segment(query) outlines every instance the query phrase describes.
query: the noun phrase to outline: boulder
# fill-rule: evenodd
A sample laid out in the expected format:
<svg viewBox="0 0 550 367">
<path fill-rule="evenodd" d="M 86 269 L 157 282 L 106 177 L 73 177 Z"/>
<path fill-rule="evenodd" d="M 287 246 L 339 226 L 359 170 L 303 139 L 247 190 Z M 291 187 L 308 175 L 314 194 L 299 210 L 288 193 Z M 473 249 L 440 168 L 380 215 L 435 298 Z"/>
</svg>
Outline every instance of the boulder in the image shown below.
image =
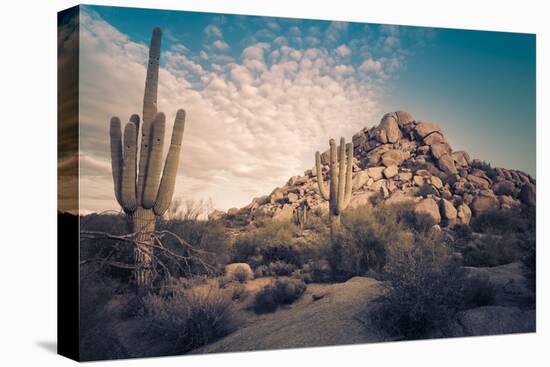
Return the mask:
<svg viewBox="0 0 550 367">
<path fill-rule="evenodd" d="M 469 224 L 471 219 L 472 213 L 468 205 L 467 205 L 463 203 L 458 206 L 457 212 L 458 222 L 464 224 L 468 225 Z"/>
<path fill-rule="evenodd" d="M 497 198 L 492 196 L 478 196 L 473 200 L 471 210 L 472 208 L 473 213 L 477 216 L 487 211 L 497 209 L 499 208 L 499 202 Z"/>
<path fill-rule="evenodd" d="M 286 204 L 281 208 L 277 208 L 274 213 L 272 219 L 275 221 L 288 221 L 292 219 L 293 217 L 293 212 L 294 212 L 293 208 L 290 204 Z"/>
<path fill-rule="evenodd" d="M 391 166 L 392 165 L 400 165 L 406 158 L 405 153 L 399 150 L 393 149 L 389 150 L 383 154 L 382 155 L 381 160 L 382 158 L 382 164 L 387 167 Z"/>
<path fill-rule="evenodd" d="M 368 139 L 367 138 L 367 137 L 363 131 L 357 132 L 359 133 L 354 134 L 352 138 L 353 146 L 357 148 L 357 147 L 361 147 L 364 146 Z"/>
<path fill-rule="evenodd" d="M 353 178 L 352 185 L 353 190 L 357 190 L 364 186 L 367 182 L 369 179 L 368 171 L 364 170 L 356 173 Z"/>
<path fill-rule="evenodd" d="M 426 198 L 417 203 L 414 210 L 415 214 L 420 215 L 427 215 L 433 219 L 436 224 L 441 223 L 441 217 L 439 209 L 437 204 L 435 200 L 431 198 Z"/>
<path fill-rule="evenodd" d="M 440 212 L 443 219 L 446 220 L 449 225 L 452 225 L 456 223 L 457 217 L 457 208 L 456 210 L 454 206 L 449 200 L 443 199 L 440 202 Z"/>
<path fill-rule="evenodd" d="M 427 180 L 423 177 L 419 175 L 415 175 L 413 178 L 413 181 L 415 185 L 419 187 L 423 186 L 426 181 Z"/>
<path fill-rule="evenodd" d="M 389 179 L 397 175 L 398 173 L 398 169 L 396 165 L 392 165 L 385 168 L 385 170 L 383 172 L 384 176 L 388 179 Z"/>
<path fill-rule="evenodd" d="M 232 263 L 225 266 L 224 271 L 224 275 L 228 278 L 233 280 L 245 281 L 254 279 L 254 274 L 249 264 L 245 263 Z"/>
<path fill-rule="evenodd" d="M 353 196 L 348 206 L 348 208 L 354 208 L 364 206 L 372 206 L 371 199 L 372 198 L 377 195 L 377 193 L 372 191 L 368 191 L 368 192 L 361 193 Z"/>
<path fill-rule="evenodd" d="M 466 167 L 470 165 L 471 160 L 467 152 L 463 151 L 456 151 L 452 153 L 452 156 L 454 160 L 456 165 L 460 167 Z"/>
<path fill-rule="evenodd" d="M 214 210 L 208 214 L 208 220 L 214 221 L 223 219 L 225 216 L 225 212 L 218 210 Z"/>
<path fill-rule="evenodd" d="M 491 335 L 515 333 L 519 333 L 536 332 L 536 319 L 534 310 L 523 311 L 516 307 L 494 306 L 483 306 L 460 312 L 457 314 L 457 318 L 464 331 L 464 335 L 471 336 Z"/>
<path fill-rule="evenodd" d="M 518 197 L 525 205 L 531 206 L 535 206 L 536 204 L 536 186 L 532 184 L 529 183 L 522 186 Z"/>
<path fill-rule="evenodd" d="M 431 184 L 436 188 L 439 190 L 443 187 L 443 183 L 441 179 L 440 178 L 436 176 L 432 176 L 430 179 Z"/>
<path fill-rule="evenodd" d="M 284 195 L 283 191 L 278 188 L 274 190 L 270 196 L 270 202 L 273 204 L 277 203 L 283 200 L 284 199 Z"/>
<path fill-rule="evenodd" d="M 476 186 L 483 189 L 488 189 L 490 185 L 490 183 L 487 179 L 470 174 L 470 175 L 467 176 L 467 180 L 472 183 Z"/>
<path fill-rule="evenodd" d="M 367 172 L 369 176 L 370 177 L 375 181 L 379 180 L 383 178 L 383 173 L 386 167 L 380 166 L 378 167 L 373 167 L 367 168 Z"/>
<path fill-rule="evenodd" d="M 292 192 L 288 194 L 287 198 L 289 203 L 294 203 L 299 200 L 299 198 L 298 194 Z"/>
<path fill-rule="evenodd" d="M 413 123 L 414 119 L 411 114 L 405 111 L 396 111 L 395 114 L 399 127 L 402 127 L 409 124 Z"/>
<path fill-rule="evenodd" d="M 423 139 L 430 134 L 436 132 L 441 132 L 440 127 L 435 124 L 425 122 L 421 122 L 415 126 L 415 132 L 416 134 L 419 139 Z"/>
<path fill-rule="evenodd" d="M 321 163 L 324 165 L 328 165 L 330 162 L 330 149 L 325 151 L 320 155 Z"/>
<path fill-rule="evenodd" d="M 378 132 L 377 139 L 382 143 L 396 143 L 402 137 L 401 131 L 397 122 L 396 115 L 392 113 L 387 113 L 389 114 L 384 115 L 378 127 Z"/>
<path fill-rule="evenodd" d="M 228 209 L 227 214 L 229 216 L 235 216 L 239 214 L 239 208 L 237 208 L 233 207 L 233 208 Z"/>
<path fill-rule="evenodd" d="M 398 176 L 398 179 L 402 182 L 407 182 L 411 180 L 413 175 L 412 172 L 400 172 Z"/>
<path fill-rule="evenodd" d="M 438 160 L 438 165 L 441 170 L 447 174 L 452 174 L 454 175 L 458 173 L 458 172 L 454 164 L 454 161 L 452 157 L 448 154 L 441 156 Z"/>
<path fill-rule="evenodd" d="M 444 143 L 439 143 L 431 145 L 431 152 L 435 159 L 440 159 L 442 156 L 453 153 L 451 148 L 448 144 Z M 453 163 L 454 165 L 454 161 L 453 159 Z"/>
<path fill-rule="evenodd" d="M 508 195 L 512 196 L 512 197 L 516 195 L 516 188 L 514 182 L 507 180 L 506 180 L 496 183 L 492 186 L 492 190 L 498 195 Z"/>
<path fill-rule="evenodd" d="M 447 140 L 442 134 L 438 132 L 435 132 L 428 135 L 423 139 L 423 143 L 429 146 L 431 146 L 439 144 L 444 144 L 448 145 L 448 141 Z"/>
</svg>

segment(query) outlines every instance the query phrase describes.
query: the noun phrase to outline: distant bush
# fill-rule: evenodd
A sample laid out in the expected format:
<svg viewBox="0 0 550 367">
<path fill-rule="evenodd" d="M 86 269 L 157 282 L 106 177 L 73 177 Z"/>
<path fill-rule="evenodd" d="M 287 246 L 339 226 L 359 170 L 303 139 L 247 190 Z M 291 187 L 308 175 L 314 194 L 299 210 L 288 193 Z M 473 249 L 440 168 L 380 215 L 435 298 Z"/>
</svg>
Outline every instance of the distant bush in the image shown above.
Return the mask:
<svg viewBox="0 0 550 367">
<path fill-rule="evenodd" d="M 456 239 L 461 240 L 471 240 L 473 237 L 473 232 L 470 226 L 466 224 L 458 223 L 457 223 L 452 228 L 456 236 Z"/>
<path fill-rule="evenodd" d="M 272 262 L 281 261 L 299 266 L 302 264 L 302 250 L 293 243 L 293 239 L 300 231 L 298 227 L 291 223 L 281 222 L 277 221 L 268 223 L 263 227 L 254 229 L 242 235 L 235 241 L 232 251 L 232 262 L 246 262 L 256 267 L 262 264 L 268 264 Z"/>
<path fill-rule="evenodd" d="M 490 283 L 488 279 L 484 278 L 473 278 L 465 280 L 464 288 L 464 305 L 475 307 L 487 306 L 494 304 L 496 296 L 496 290 L 494 285 Z"/>
<path fill-rule="evenodd" d="M 291 304 L 300 297 L 305 291 L 307 286 L 303 281 L 291 278 L 282 278 L 275 281 L 275 282 L 264 287 L 261 291 L 257 293 L 254 302 L 253 307 L 256 313 L 265 313 L 274 312 L 280 305 Z"/>
<path fill-rule="evenodd" d="M 471 226 L 475 232 L 491 234 L 498 234 L 521 233 L 531 231 L 533 231 L 535 223 L 535 219 L 531 212 L 518 210 L 520 209 L 496 209 L 494 210 L 487 211 L 473 218 Z"/>
<path fill-rule="evenodd" d="M 501 236 L 489 235 L 481 239 L 477 239 L 469 246 L 463 250 L 463 262 L 465 266 L 483 267 L 486 266 L 490 267 L 502 265 L 521 260 L 523 256 L 521 244 L 522 235 L 510 235 L 506 236 Z"/>
<path fill-rule="evenodd" d="M 168 354 L 181 354 L 207 344 L 228 334 L 236 328 L 236 321 L 232 313 L 231 306 L 234 293 L 217 287 L 213 282 L 209 284 L 177 293 L 169 297 L 152 294 L 145 297 L 144 302 L 145 317 L 150 322 L 151 330 L 158 339 L 170 341 L 170 350 L 164 351 Z"/>
</svg>

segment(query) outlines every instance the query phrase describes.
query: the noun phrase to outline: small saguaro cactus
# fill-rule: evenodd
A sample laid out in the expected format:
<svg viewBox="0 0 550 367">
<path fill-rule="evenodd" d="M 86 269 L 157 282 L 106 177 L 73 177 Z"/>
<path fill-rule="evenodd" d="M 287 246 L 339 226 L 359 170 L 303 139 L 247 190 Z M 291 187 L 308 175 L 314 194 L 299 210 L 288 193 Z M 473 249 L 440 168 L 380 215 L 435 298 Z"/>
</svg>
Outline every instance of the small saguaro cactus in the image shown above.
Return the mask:
<svg viewBox="0 0 550 367">
<path fill-rule="evenodd" d="M 309 215 L 309 210 L 310 210 L 308 205 L 307 202 L 304 202 L 294 210 L 294 221 L 296 225 L 298 225 L 302 231 L 307 223 Z"/>
<path fill-rule="evenodd" d="M 323 199 L 329 201 L 329 215 L 331 230 L 331 237 L 340 225 L 340 216 L 351 200 L 352 192 L 353 143 L 345 144 L 345 139 L 342 137 L 340 141 L 340 145 L 338 149 L 334 139 L 330 139 L 329 143 L 330 147 L 329 173 L 330 179 L 330 184 L 328 189 L 324 182 L 321 160 L 319 151 L 316 152 L 315 159 L 317 179 L 320 193 Z M 346 148 L 347 150 L 347 158 L 346 155 Z"/>
<path fill-rule="evenodd" d="M 157 112 L 157 98 L 161 32 L 158 27 L 153 30 L 148 63 L 143 106 L 143 122 L 141 128 L 141 146 L 138 159 L 138 140 L 140 128 L 140 117 L 135 114 L 131 116 L 122 133 L 120 118 L 112 117 L 110 124 L 111 157 L 115 196 L 125 213 L 130 216 L 135 237 L 135 279 L 139 289 L 148 289 L 153 283 L 153 249 L 152 236 L 155 231 L 156 217 L 164 214 L 169 206 L 173 195 L 185 123 L 185 111 L 181 109 L 177 111 L 171 141 L 163 171 L 162 170 L 162 159 L 165 135 L 165 115 Z"/>
</svg>

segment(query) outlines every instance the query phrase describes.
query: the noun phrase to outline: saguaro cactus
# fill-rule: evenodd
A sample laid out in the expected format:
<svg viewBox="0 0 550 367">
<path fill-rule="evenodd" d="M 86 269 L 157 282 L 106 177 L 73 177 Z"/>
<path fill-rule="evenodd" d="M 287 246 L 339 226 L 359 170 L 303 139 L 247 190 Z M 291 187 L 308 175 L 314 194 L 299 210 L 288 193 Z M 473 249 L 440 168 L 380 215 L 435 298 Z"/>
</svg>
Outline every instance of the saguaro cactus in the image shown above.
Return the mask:
<svg viewBox="0 0 550 367">
<path fill-rule="evenodd" d="M 143 123 L 141 127 L 141 147 L 138 160 L 138 140 L 140 128 L 140 117 L 134 113 L 125 127 L 123 136 L 121 130 L 121 123 L 119 117 L 113 117 L 110 123 L 111 157 L 115 196 L 123 211 L 132 218 L 133 231 L 136 235 L 135 258 L 135 279 L 139 288 L 146 289 L 151 286 L 153 279 L 153 255 L 152 236 L 155 230 L 156 217 L 164 214 L 169 206 L 173 195 L 185 123 L 185 111 L 181 109 L 177 111 L 170 145 L 163 172 L 162 168 L 162 158 L 165 134 L 165 115 L 157 112 L 157 98 L 161 32 L 160 28 L 155 28 L 152 34 L 143 105 Z"/>
<path fill-rule="evenodd" d="M 325 200 L 329 201 L 329 216 L 331 228 L 331 237 L 340 225 L 340 216 L 351 200 L 352 188 L 353 145 L 352 143 L 345 144 L 345 140 L 342 136 L 340 143 L 339 150 L 336 146 L 334 139 L 330 139 L 329 143 L 330 147 L 330 155 L 329 168 L 330 184 L 328 189 L 324 182 L 320 153 L 317 151 L 315 157 L 316 171 L 319 189 L 321 195 Z M 346 155 L 346 148 L 347 150 L 347 158 Z"/>
</svg>

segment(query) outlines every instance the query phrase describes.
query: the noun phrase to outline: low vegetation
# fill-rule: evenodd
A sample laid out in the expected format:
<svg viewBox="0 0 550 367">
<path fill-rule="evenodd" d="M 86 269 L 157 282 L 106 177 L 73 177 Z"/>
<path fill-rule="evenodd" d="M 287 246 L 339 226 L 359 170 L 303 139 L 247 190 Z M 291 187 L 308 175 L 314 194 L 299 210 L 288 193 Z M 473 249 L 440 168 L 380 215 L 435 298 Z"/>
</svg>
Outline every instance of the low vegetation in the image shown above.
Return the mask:
<svg viewBox="0 0 550 367">
<path fill-rule="evenodd" d="M 253 307 L 255 312 L 259 314 L 272 312 L 276 311 L 279 306 L 292 304 L 295 301 L 302 296 L 306 289 L 306 285 L 302 280 L 291 278 L 281 278 L 276 280 L 272 283 L 266 286 L 259 292 L 255 296 Z"/>
</svg>

